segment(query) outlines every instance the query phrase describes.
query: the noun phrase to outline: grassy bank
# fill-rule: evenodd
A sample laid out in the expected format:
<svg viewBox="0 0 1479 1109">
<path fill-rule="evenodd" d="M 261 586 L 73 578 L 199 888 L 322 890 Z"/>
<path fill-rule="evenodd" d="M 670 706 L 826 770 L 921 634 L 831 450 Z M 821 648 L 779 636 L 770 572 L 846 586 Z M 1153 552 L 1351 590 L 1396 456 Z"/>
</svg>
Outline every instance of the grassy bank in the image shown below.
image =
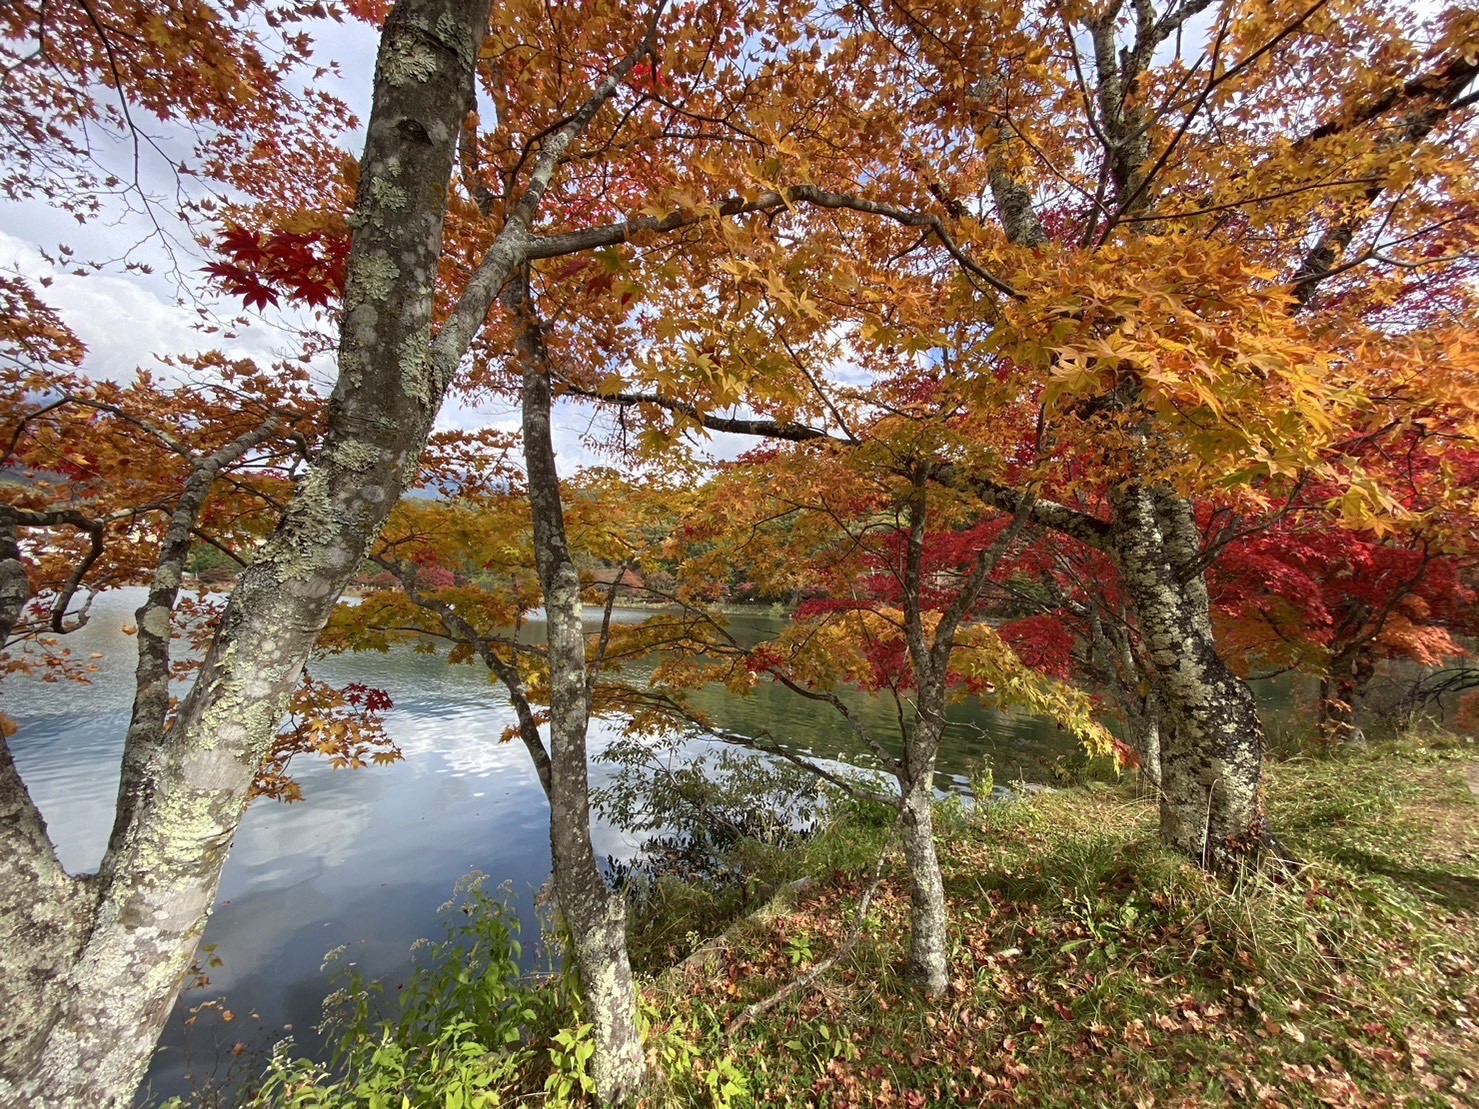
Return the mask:
<svg viewBox="0 0 1479 1109">
<path fill-rule="evenodd" d="M 1399 743 L 1270 766 L 1268 795 L 1274 826 L 1306 866 L 1299 878 L 1276 886 L 1256 876 L 1229 890 L 1158 847 L 1153 805 L 1125 788 L 1100 784 L 971 807 L 942 805 L 937 824 L 953 923 L 952 981 L 944 997 L 922 999 L 899 977 L 907 915 L 905 878 L 895 849 L 876 867 L 890 825 L 886 811 L 848 808 L 801 847 L 754 849 L 744 868 L 749 880 L 716 891 L 662 879 L 633 906 L 633 962 L 645 972 L 650 1054 L 669 1079 L 646 1105 L 876 1106 L 1023 1105 L 1465 1105 L 1479 1102 L 1479 764 L 1472 744 Z M 428 1106 L 580 1103 L 588 1048 L 575 999 L 557 984 L 519 985 L 510 922 L 497 900 L 475 893 L 453 913 L 457 931 L 388 1026 L 374 1022 L 363 982 L 341 995 L 348 1078 L 281 1056 L 258 1104 Z M 732 1030 L 734 1019 L 855 937 L 835 966 L 783 1003 Z M 774 887 L 803 873 L 816 878 L 770 911 L 743 917 Z M 854 927 L 859 896 L 879 872 L 882 880 L 861 930 Z"/>
<path fill-rule="evenodd" d="M 898 976 L 907 908 L 902 872 L 890 868 L 857 946 L 814 988 L 727 1038 L 714 1033 L 700 1053 L 726 1052 L 741 1065 L 757 1103 L 771 1105 L 1195 1105 L 1247 1101 L 1292 1105 L 1471 1104 L 1479 1101 L 1479 823 L 1472 747 L 1407 744 L 1270 767 L 1269 800 L 1275 826 L 1308 867 L 1300 879 L 1277 887 L 1255 878 L 1230 891 L 1163 852 L 1155 841 L 1153 807 L 1119 790 L 1072 790 L 944 813 L 939 834 L 956 940 L 949 994 L 931 1003 L 916 997 Z M 718 1028 L 837 944 L 867 876 L 861 866 L 808 888 L 787 915 L 743 928 L 654 998 L 692 1028 Z M 877 826 L 831 830 L 856 837 L 856 854 L 881 834 Z"/>
</svg>

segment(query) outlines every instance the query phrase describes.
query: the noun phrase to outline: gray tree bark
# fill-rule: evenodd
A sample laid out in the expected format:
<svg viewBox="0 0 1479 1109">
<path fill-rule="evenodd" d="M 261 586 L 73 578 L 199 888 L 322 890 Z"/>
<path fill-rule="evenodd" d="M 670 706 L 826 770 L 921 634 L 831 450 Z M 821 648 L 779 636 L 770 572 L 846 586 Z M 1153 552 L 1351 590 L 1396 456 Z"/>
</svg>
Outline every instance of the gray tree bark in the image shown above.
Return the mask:
<svg viewBox="0 0 1479 1109">
<path fill-rule="evenodd" d="M 19 547 L 17 521 L 15 514 L 8 505 L 0 505 L 0 646 L 6 644 L 31 595 L 30 585 Z"/>
<path fill-rule="evenodd" d="M 931 754 L 912 770 L 913 780 L 904 784 L 899 820 L 901 840 L 910 884 L 910 927 L 907 975 L 920 989 L 930 994 L 942 993 L 948 984 L 948 914 L 941 872 L 935 844 L 932 819 L 934 758 Z"/>
<path fill-rule="evenodd" d="M 1157 790 L 1161 787 L 1162 733 L 1162 712 L 1158 696 L 1153 689 L 1138 708 L 1130 707 L 1126 713 L 1129 744 L 1140 759 L 1140 775 L 1142 782 Z"/>
<path fill-rule="evenodd" d="M 165 732 L 170 700 L 171 619 L 177 600 L 197 520 L 220 470 L 271 438 L 278 426 L 277 417 L 270 417 L 261 425 L 209 456 L 192 462 L 190 473 L 170 517 L 144 604 L 136 612 L 138 658 L 135 675 L 135 694 L 129 726 L 126 733 L 114 827 L 109 839 L 119 851 L 133 821 L 135 802 L 150 791 L 146 778 L 152 757 Z"/>
<path fill-rule="evenodd" d="M 591 834 L 586 742 L 590 711 L 582 598 L 578 573 L 568 545 L 550 425 L 552 396 L 540 325 L 527 304 L 527 274 L 516 281 L 509 298 L 510 307 L 521 314 L 519 346 L 524 357 L 522 415 L 529 502 L 531 506 L 536 564 L 546 611 L 550 676 L 550 768 L 548 788 L 553 875 L 560 908 L 572 935 L 576 965 L 595 1035 L 594 1076 L 600 1101 L 611 1106 L 633 1101 L 647 1075 L 626 938 L 624 897 L 611 890 L 598 869 Z"/>
<path fill-rule="evenodd" d="M 913 475 L 913 489 L 907 505 L 908 539 L 902 574 L 905 638 L 915 678 L 914 727 L 904 738 L 904 756 L 896 769 L 900 790 L 900 830 L 910 882 L 911 904 L 908 973 L 921 989 L 932 994 L 943 991 L 948 984 L 948 911 L 934 838 L 932 817 L 934 775 L 947 715 L 947 676 L 959 629 L 977 603 L 991 574 L 1030 517 L 1030 503 L 1018 506 L 1014 520 L 988 548 L 980 552 L 955 597 L 940 614 L 931 638 L 925 631 L 923 606 L 924 552 L 928 520 L 927 488 L 932 474 L 923 467 Z"/>
<path fill-rule="evenodd" d="M 433 300 L 451 170 L 463 120 L 472 106 L 473 69 L 488 20 L 490 0 L 399 0 L 382 32 L 344 295 L 336 388 L 331 396 L 325 444 L 291 500 L 278 530 L 239 580 L 197 678 L 169 730 L 146 752 L 125 755 L 124 810 L 96 877 L 74 878 L 62 871 L 8 752 L 0 743 L 0 879 L 6 911 L 0 938 L 0 980 L 14 1004 L 0 1010 L 0 1105 L 102 1107 L 129 1103 L 194 953 L 257 768 L 270 748 L 313 641 L 418 463 L 424 443 L 454 373 L 507 280 L 531 257 L 550 257 L 624 239 L 627 224 L 595 230 L 584 238 L 534 236 L 531 227 L 555 172 L 572 144 L 653 45 L 662 4 L 656 6 L 642 43 L 615 65 L 562 127 L 546 135 L 502 226 L 438 332 L 432 334 Z M 14 621 L 24 570 L 0 535 L 0 617 Z M 155 652 L 140 664 L 140 721 L 155 720 Z M 592 951 L 622 934 L 619 905 L 588 923 Z M 606 984 L 596 981 L 587 991 L 599 999 Z M 583 742 L 577 780 L 584 783 Z"/>
<path fill-rule="evenodd" d="M 0 826 L 6 897 L 16 899 L 0 937 L 0 978 L 35 986 L 4 1018 L 0 1103 L 19 1106 L 112 1106 L 130 1103 L 194 953 L 255 773 L 276 732 L 315 636 L 415 467 L 450 374 L 431 346 L 432 299 L 453 150 L 469 101 L 469 77 L 487 22 L 487 0 L 405 0 L 396 6 L 382 36 L 346 286 L 337 380 L 324 446 L 293 498 L 276 533 L 239 581 L 195 682 L 169 731 L 135 765 L 125 804 L 130 814 L 111 842 L 96 879 L 71 879 L 57 865 L 39 819 L 4 756 Z M 37 977 L 37 960 L 26 951 L 37 936 L 60 935 L 49 973 Z"/>
<path fill-rule="evenodd" d="M 1225 870 L 1277 846 L 1268 827 L 1263 805 L 1261 767 L 1264 733 L 1252 690 L 1225 665 L 1216 650 L 1206 586 L 1200 567 L 1200 541 L 1190 504 L 1164 489 L 1132 485 L 1113 493 L 1114 520 L 1111 548 L 1124 587 L 1134 606 L 1152 667 L 1151 682 L 1161 705 L 1161 833 L 1163 841 L 1208 869 Z"/>
</svg>

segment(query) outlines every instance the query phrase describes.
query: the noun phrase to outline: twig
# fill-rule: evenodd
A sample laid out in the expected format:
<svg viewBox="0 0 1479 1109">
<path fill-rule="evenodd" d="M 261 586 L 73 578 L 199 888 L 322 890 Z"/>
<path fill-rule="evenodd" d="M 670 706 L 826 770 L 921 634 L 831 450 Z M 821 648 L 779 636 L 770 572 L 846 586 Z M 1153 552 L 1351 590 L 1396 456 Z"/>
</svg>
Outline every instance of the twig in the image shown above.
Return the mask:
<svg viewBox="0 0 1479 1109">
<path fill-rule="evenodd" d="M 898 825 L 897 818 L 889 832 L 875 865 L 871 882 L 859 902 L 856 921 L 850 934 L 830 955 L 772 995 L 747 1007 L 725 1026 L 726 1035 L 733 1035 L 751 1021 L 805 989 L 830 970 L 852 950 L 861 936 L 871 902 L 881 882 L 884 863 L 893 845 Z"/>
</svg>

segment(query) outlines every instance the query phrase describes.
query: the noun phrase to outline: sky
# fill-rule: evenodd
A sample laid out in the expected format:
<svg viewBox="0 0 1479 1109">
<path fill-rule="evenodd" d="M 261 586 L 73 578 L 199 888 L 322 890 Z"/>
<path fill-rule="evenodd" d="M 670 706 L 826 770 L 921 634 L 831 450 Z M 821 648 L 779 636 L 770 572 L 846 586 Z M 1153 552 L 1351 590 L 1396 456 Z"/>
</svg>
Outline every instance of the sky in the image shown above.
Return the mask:
<svg viewBox="0 0 1479 1109">
<path fill-rule="evenodd" d="M 200 329 L 202 307 L 230 318 L 241 314 L 240 304 L 215 302 L 204 296 L 200 271 L 208 260 L 183 227 L 163 219 L 168 246 L 143 214 L 114 208 L 80 226 L 75 217 L 38 201 L 0 202 L 0 271 L 16 272 L 37 284 L 48 278 L 51 284 L 39 291 L 88 349 L 84 370 L 91 376 L 118 380 L 131 377 L 139 367 L 154 369 L 167 379 L 180 380 L 186 371 L 160 367 L 158 355 L 184 355 L 217 348 L 232 358 L 250 357 L 264 363 L 297 356 L 288 314 L 268 313 L 248 327 L 208 334 Z M 336 62 L 339 75 L 322 78 L 327 89 L 349 104 L 362 123 L 368 117 L 378 32 L 363 23 L 323 20 L 311 25 L 317 63 Z M 610 419 L 589 404 L 562 400 L 555 411 L 555 444 L 562 472 L 586 465 L 611 465 L 613 459 L 593 453 L 580 439 L 596 420 Z M 485 402 L 475 406 L 450 398 L 438 421 L 438 428 L 518 427 L 517 403 Z M 163 157 L 146 150 L 140 173 L 146 188 L 162 194 L 174 189 L 175 179 Z M 127 259 L 150 267 L 149 274 L 116 262 L 82 275 L 57 252 L 60 243 L 72 248 L 77 259 Z M 705 445 L 714 457 L 732 457 L 754 445 L 735 436 L 717 436 Z M 333 359 L 325 356 L 309 366 L 312 378 L 325 393 L 333 386 Z M 151 118 L 149 131 L 163 149 L 181 145 L 179 137 Z M 117 170 L 129 164 L 133 151 L 119 142 L 109 157 Z M 358 156 L 363 140 L 362 128 L 341 137 L 344 148 Z M 159 219 L 168 211 L 161 205 L 154 211 Z"/>
</svg>

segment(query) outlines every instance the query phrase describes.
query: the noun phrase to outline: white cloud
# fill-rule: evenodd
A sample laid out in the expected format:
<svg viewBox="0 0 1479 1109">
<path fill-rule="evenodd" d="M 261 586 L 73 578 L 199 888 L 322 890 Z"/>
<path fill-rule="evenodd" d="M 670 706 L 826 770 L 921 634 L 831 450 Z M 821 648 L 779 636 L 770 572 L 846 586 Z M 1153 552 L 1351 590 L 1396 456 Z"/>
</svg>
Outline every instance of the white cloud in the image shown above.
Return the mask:
<svg viewBox="0 0 1479 1109">
<path fill-rule="evenodd" d="M 131 378 L 138 367 L 159 370 L 159 356 L 184 355 L 218 349 L 232 357 L 251 357 L 265 363 L 286 352 L 283 332 L 267 324 L 237 330 L 232 338 L 204 332 L 195 326 L 201 317 L 193 309 L 163 298 L 147 281 L 104 273 L 91 273 L 80 276 L 46 261 L 37 245 L 0 230 L 0 269 L 17 272 L 37 285 L 49 279 L 50 285 L 37 290 L 88 348 L 84 369 L 92 376 L 117 380 Z M 180 377 L 178 371 L 164 376 Z"/>
<path fill-rule="evenodd" d="M 231 357 L 250 357 L 264 364 L 296 353 L 286 344 L 291 335 L 267 322 L 232 331 L 233 338 L 204 332 L 196 326 L 201 316 L 192 308 L 164 298 L 157 290 L 159 281 L 97 272 L 80 276 L 46 261 L 37 245 L 0 230 L 0 270 L 16 271 L 36 284 L 49 278 L 49 286 L 37 289 L 87 347 L 84 370 L 93 377 L 125 381 L 139 368 L 155 369 L 167 380 L 181 380 L 185 376 L 179 369 L 163 370 L 158 357 L 220 350 Z M 559 402 L 553 431 L 562 472 L 569 473 L 581 467 L 611 463 L 582 442 L 592 416 L 591 405 Z M 512 431 L 519 427 L 518 400 L 469 402 L 450 396 L 436 423 L 439 430 L 497 428 Z M 335 375 L 328 359 L 315 366 L 315 379 L 328 389 Z"/>
</svg>

